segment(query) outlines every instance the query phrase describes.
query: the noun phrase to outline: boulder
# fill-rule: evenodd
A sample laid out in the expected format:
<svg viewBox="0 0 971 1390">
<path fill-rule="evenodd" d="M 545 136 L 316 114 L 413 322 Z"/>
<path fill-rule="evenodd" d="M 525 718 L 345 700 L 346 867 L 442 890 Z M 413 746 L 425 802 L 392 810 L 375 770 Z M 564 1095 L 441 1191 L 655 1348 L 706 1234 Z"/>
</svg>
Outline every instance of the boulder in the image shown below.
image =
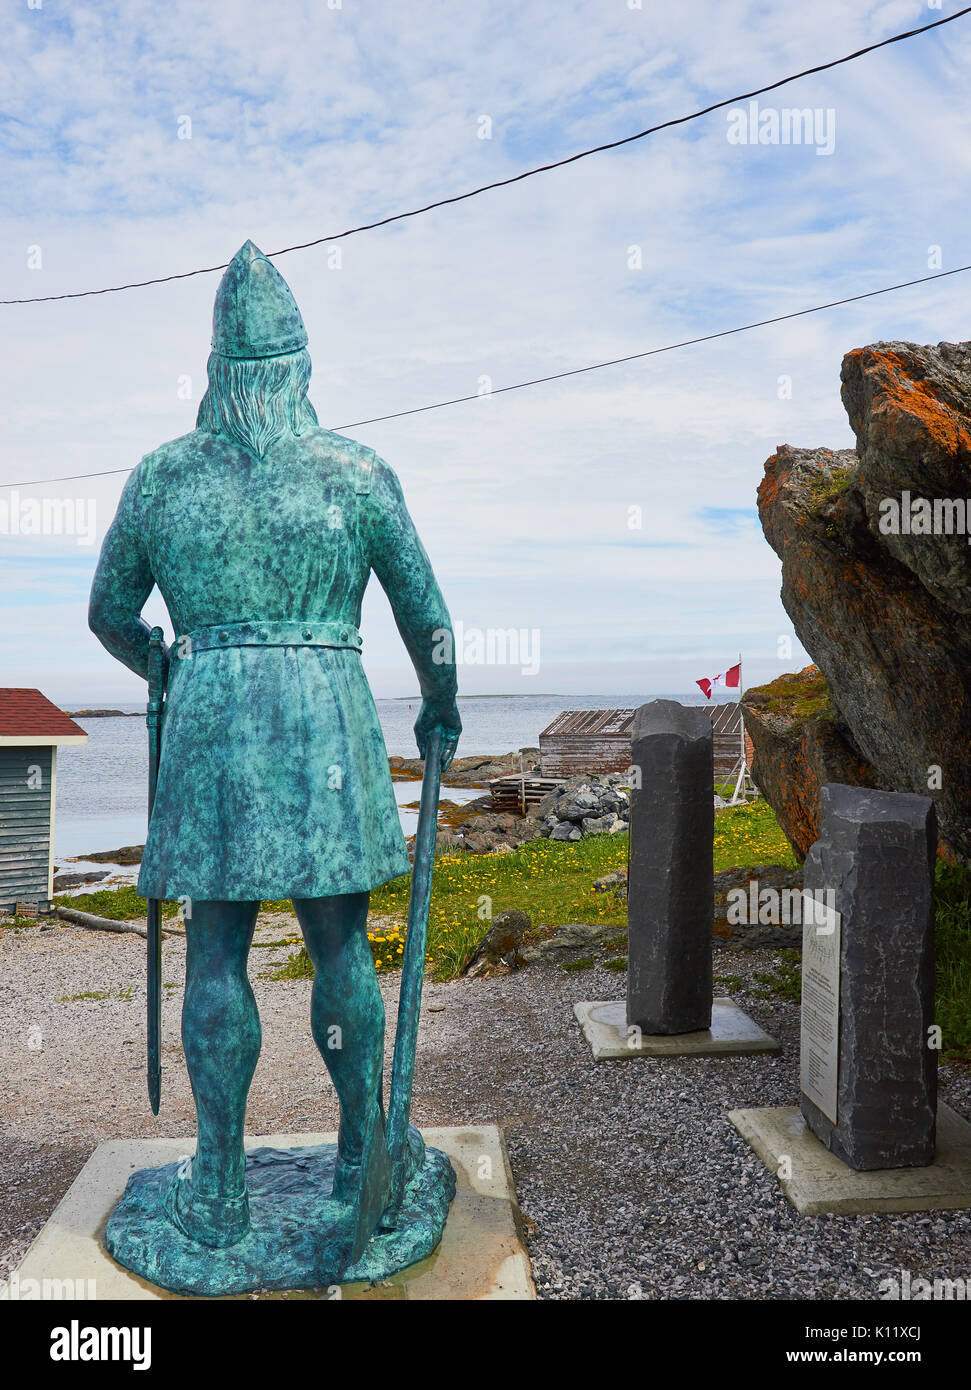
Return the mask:
<svg viewBox="0 0 971 1390">
<path fill-rule="evenodd" d="M 614 834 L 627 828 L 627 823 L 614 813 L 609 813 L 596 817 L 586 817 L 580 822 L 583 835 L 600 834 Z"/>
<path fill-rule="evenodd" d="M 463 845 L 466 852 L 474 854 L 487 854 L 492 850 L 497 842 L 497 838 L 494 833 L 489 831 L 481 833 L 469 833 L 464 836 Z"/>
<path fill-rule="evenodd" d="M 474 977 L 495 973 L 496 966 L 502 963 L 508 970 L 515 967 L 517 954 L 525 933 L 531 927 L 531 918 L 524 910 L 505 910 L 497 915 L 488 931 L 476 948 L 462 973 Z"/>
<path fill-rule="evenodd" d="M 53 892 L 63 892 L 75 887 L 100 881 L 109 877 L 109 870 L 97 872 L 77 873 L 58 873 L 53 879 Z"/>
<path fill-rule="evenodd" d="M 623 869 L 614 871 L 594 881 L 593 890 L 598 893 L 607 891 L 620 885 L 626 885 L 627 879 L 627 870 Z"/>
<path fill-rule="evenodd" d="M 883 342 L 849 352 L 842 363 L 842 398 L 856 437 L 856 450 L 796 449 L 782 445 L 767 462 L 759 494 L 759 512 L 765 536 L 782 561 L 782 600 L 799 637 L 825 679 L 833 729 L 847 752 L 824 738 L 818 728 L 803 735 L 808 763 L 817 758 L 825 776 L 831 759 L 856 759 L 857 776 L 840 773 L 836 780 L 851 784 L 868 778 L 878 788 L 932 795 L 944 844 L 957 858 L 971 860 L 971 769 L 966 732 L 971 725 L 971 555 L 966 524 L 926 535 L 923 523 L 893 526 L 893 506 L 910 522 L 914 500 L 960 502 L 963 514 L 971 489 L 971 344 Z M 774 754 L 764 738 L 760 773 L 755 776 L 773 806 L 786 770 L 775 761 L 787 751 L 783 741 Z M 758 722 L 749 717 L 749 730 L 757 742 Z M 817 734 L 826 746 L 814 751 Z"/>
<path fill-rule="evenodd" d="M 555 804 L 554 811 L 558 819 L 577 822 L 598 812 L 599 808 L 599 800 L 593 789 L 588 786 L 582 786 L 575 791 L 562 796 Z"/>
<path fill-rule="evenodd" d="M 582 837 L 582 831 L 578 826 L 569 821 L 559 821 L 550 832 L 549 839 L 556 841 L 579 841 Z"/>
<path fill-rule="evenodd" d="M 520 958 L 523 964 L 542 964 L 556 966 L 568 966 L 573 962 L 582 960 L 591 963 L 605 950 L 612 956 L 626 945 L 627 935 L 623 927 L 598 924 L 571 923 L 560 926 L 550 935 L 531 942 L 520 951 Z"/>
</svg>

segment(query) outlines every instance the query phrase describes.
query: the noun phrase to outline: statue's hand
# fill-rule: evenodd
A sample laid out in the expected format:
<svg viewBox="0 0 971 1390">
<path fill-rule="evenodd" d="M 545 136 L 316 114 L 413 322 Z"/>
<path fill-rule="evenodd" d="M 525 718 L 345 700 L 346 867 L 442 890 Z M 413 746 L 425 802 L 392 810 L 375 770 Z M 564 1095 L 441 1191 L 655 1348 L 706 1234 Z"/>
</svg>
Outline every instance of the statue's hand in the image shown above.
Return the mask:
<svg viewBox="0 0 971 1390">
<path fill-rule="evenodd" d="M 424 700 L 414 729 L 420 757 L 425 759 L 428 737 L 434 729 L 438 729 L 442 737 L 441 768 L 443 773 L 452 761 L 462 729 L 462 724 L 457 705 L 453 700 L 447 705 L 440 705 Z"/>
</svg>

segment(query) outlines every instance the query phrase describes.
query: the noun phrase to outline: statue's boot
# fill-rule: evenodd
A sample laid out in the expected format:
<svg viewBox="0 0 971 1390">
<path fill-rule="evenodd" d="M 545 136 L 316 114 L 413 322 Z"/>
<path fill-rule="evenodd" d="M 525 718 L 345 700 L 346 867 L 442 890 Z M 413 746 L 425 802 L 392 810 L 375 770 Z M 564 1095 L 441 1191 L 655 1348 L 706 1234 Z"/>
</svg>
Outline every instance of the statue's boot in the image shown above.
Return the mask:
<svg viewBox="0 0 971 1390">
<path fill-rule="evenodd" d="M 332 1194 L 333 1199 L 351 1208 L 351 1220 L 349 1230 L 349 1252 L 345 1267 L 352 1265 L 360 1259 L 376 1230 L 389 1196 L 391 1180 L 391 1164 L 387 1149 L 384 1118 L 381 1107 L 375 1104 L 361 1157 L 352 1157 L 342 1152 L 340 1137 Z"/>
<path fill-rule="evenodd" d="M 226 1248 L 239 1242 L 250 1230 L 249 1201 L 247 1191 L 235 1197 L 215 1197 L 195 1192 L 188 1175 L 184 1176 L 177 1169 L 169 1181 L 163 1196 L 163 1209 L 168 1217 L 180 1232 L 191 1240 L 214 1249 Z"/>
</svg>

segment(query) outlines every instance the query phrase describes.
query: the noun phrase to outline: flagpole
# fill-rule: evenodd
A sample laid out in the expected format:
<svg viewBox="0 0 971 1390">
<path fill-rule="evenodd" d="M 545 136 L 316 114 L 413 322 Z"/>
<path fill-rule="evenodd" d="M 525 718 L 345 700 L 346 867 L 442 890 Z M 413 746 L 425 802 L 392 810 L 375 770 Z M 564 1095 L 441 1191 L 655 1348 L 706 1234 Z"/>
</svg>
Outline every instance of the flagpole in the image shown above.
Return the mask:
<svg viewBox="0 0 971 1390">
<path fill-rule="evenodd" d="M 744 723 L 742 712 L 741 700 L 743 687 L 742 682 L 742 654 L 739 652 L 739 695 L 738 699 L 740 734 L 740 755 L 739 770 L 733 797 L 733 803 L 738 803 L 741 791 L 744 787 L 746 768 L 746 752 Z"/>
</svg>

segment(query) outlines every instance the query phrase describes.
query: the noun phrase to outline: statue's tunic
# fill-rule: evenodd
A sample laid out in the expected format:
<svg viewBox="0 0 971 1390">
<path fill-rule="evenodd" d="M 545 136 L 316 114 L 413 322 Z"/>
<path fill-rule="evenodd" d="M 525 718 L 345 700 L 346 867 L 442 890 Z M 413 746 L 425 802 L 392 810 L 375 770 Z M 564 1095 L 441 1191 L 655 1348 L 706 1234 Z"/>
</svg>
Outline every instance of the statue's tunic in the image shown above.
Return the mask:
<svg viewBox="0 0 971 1390">
<path fill-rule="evenodd" d="M 426 698 L 452 698 L 455 668 L 435 662 L 435 649 L 451 622 L 392 470 L 369 449 L 315 427 L 277 442 L 262 460 L 227 439 L 196 430 L 145 457 L 128 481 L 102 551 L 94 588 L 100 606 L 130 621 L 157 583 L 174 627 L 157 791 L 137 888 L 145 897 L 244 900 L 324 896 L 370 889 L 410 869 L 381 730 L 357 644 L 362 598 L 372 569 L 385 589 Z M 348 645 L 312 646 L 303 640 L 323 633 Z M 293 644 L 278 645 L 293 624 Z M 253 644 L 240 644 L 241 629 Z"/>
</svg>

